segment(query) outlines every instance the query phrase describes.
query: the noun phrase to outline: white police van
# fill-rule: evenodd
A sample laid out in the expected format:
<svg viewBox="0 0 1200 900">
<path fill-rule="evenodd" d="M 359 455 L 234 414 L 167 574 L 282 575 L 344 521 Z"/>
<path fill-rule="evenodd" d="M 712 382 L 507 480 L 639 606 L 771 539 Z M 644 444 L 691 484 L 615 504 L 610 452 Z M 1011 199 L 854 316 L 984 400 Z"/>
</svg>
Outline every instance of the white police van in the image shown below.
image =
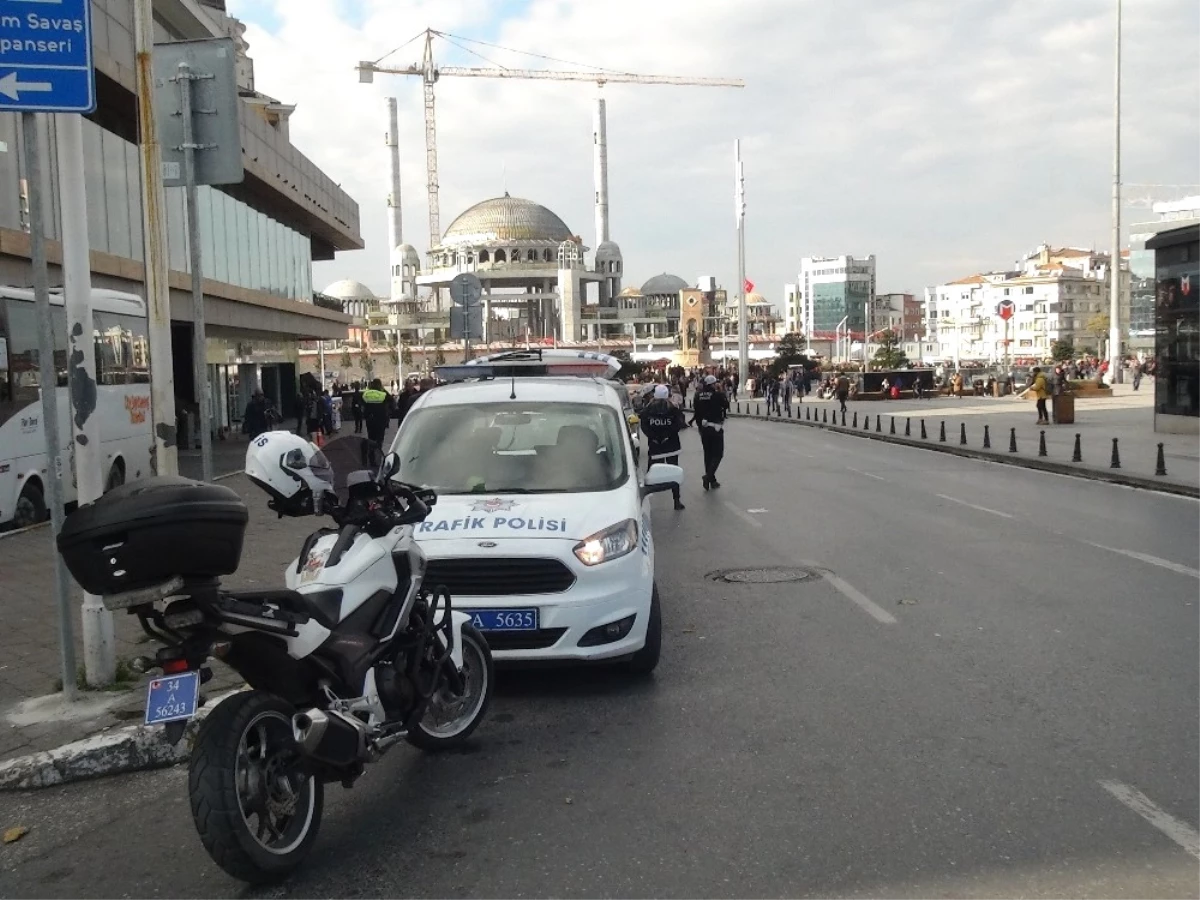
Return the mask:
<svg viewBox="0 0 1200 900">
<path fill-rule="evenodd" d="M 467 612 L 486 637 L 497 660 L 621 661 L 634 671 L 648 674 L 657 665 L 661 641 L 661 616 L 654 576 L 654 556 L 649 497 L 683 480 L 678 466 L 658 465 L 639 478 L 622 399 L 610 380 L 621 364 L 610 356 L 593 352 L 534 350 L 496 354 L 435 370 L 448 383 L 419 395 L 391 445 L 400 458 L 400 478 L 436 489 L 439 499 L 430 516 L 416 528 L 416 536 L 428 558 L 426 584 L 446 586 L 456 608 Z"/>
</svg>

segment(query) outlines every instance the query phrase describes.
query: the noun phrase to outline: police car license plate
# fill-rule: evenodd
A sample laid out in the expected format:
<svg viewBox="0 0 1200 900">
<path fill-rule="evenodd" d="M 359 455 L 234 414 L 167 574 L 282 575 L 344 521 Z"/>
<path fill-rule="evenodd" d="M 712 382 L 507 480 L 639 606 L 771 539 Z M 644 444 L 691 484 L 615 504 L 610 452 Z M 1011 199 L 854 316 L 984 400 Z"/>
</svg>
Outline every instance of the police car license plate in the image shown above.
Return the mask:
<svg viewBox="0 0 1200 900">
<path fill-rule="evenodd" d="M 468 611 L 471 616 L 472 624 L 481 631 L 533 631 L 539 629 L 539 611 L 535 608 L 526 608 L 522 609 L 473 609 Z"/>
<path fill-rule="evenodd" d="M 200 674 L 197 670 L 183 673 L 152 679 L 148 686 L 145 716 L 145 724 L 150 725 L 191 719 L 197 711 Z"/>
</svg>

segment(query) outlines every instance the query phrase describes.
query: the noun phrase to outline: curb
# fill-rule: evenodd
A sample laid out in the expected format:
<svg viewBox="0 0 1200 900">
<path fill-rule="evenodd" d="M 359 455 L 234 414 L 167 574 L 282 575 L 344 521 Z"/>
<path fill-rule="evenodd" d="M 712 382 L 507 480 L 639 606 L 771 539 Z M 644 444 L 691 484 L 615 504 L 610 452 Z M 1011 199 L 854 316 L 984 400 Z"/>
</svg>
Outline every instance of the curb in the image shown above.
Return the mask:
<svg viewBox="0 0 1200 900">
<path fill-rule="evenodd" d="M 134 725 L 100 733 L 53 749 L 0 762 L 0 791 L 24 790 L 48 787 L 116 774 L 167 767 L 186 761 L 201 723 L 219 703 L 241 689 L 237 689 L 210 697 L 188 724 L 180 740 L 173 744 L 167 741 L 163 726 Z"/>
<path fill-rule="evenodd" d="M 743 413 L 728 413 L 729 417 L 757 421 L 814 427 L 830 433 L 869 439 L 930 451 L 1056 474 L 1187 497 L 1200 500 L 1200 487 L 1152 479 L 1120 472 L 1085 468 L 1029 457 L 1011 456 L 934 442 L 923 442 L 888 434 L 876 433 L 807 420 L 759 416 Z"/>
</svg>

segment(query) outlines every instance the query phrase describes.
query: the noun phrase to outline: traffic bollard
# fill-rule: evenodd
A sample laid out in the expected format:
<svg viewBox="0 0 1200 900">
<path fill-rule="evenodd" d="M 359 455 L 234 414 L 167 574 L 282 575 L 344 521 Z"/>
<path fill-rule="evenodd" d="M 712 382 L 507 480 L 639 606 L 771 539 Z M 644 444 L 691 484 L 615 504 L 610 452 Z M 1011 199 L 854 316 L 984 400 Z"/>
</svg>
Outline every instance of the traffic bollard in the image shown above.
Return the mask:
<svg viewBox="0 0 1200 900">
<path fill-rule="evenodd" d="M 991 449 L 990 435 L 990 431 L 989 426 L 985 424 L 984 428 L 983 449 Z"/>
<path fill-rule="evenodd" d="M 827 408 L 822 410 L 822 424 L 828 424 L 828 418 L 827 414 L 828 412 Z"/>
<path fill-rule="evenodd" d="M 1082 462 L 1081 443 L 1081 435 L 1076 432 L 1072 458 L 1072 462 Z"/>
<path fill-rule="evenodd" d="M 909 416 L 906 420 L 904 436 L 907 437 L 911 437 L 911 419 Z"/>
<path fill-rule="evenodd" d="M 841 413 L 841 426 L 844 427 L 846 426 L 846 410 L 842 408 Z"/>
<path fill-rule="evenodd" d="M 740 408 L 740 402 L 739 400 L 736 404 L 736 411 L 739 415 L 741 411 Z"/>
<path fill-rule="evenodd" d="M 864 426 L 863 424 L 864 431 L 870 431 L 870 415 L 865 413 L 864 420 Z"/>
<path fill-rule="evenodd" d="M 1018 453 L 1015 427 L 1010 429 L 1010 440 L 1009 453 Z"/>
<path fill-rule="evenodd" d="M 967 446 L 967 439 L 965 423 L 960 423 L 960 446 Z"/>
<path fill-rule="evenodd" d="M 1039 439 L 1039 444 L 1038 457 L 1045 457 L 1048 455 L 1046 446 L 1045 435 L 1045 431 L 1041 429 Z"/>
<path fill-rule="evenodd" d="M 1157 448 L 1157 455 L 1155 475 L 1158 476 L 1167 476 L 1167 471 L 1165 466 L 1164 443 L 1158 443 Z"/>
<path fill-rule="evenodd" d="M 858 428 L 858 414 L 856 410 L 853 415 L 852 427 L 856 429 Z"/>
<path fill-rule="evenodd" d="M 894 435 L 896 434 L 895 422 L 895 418 L 893 415 L 890 419 L 890 423 L 889 434 Z"/>
<path fill-rule="evenodd" d="M 926 429 L 925 420 L 921 418 L 920 425 L 920 437 L 923 441 L 927 439 L 927 433 Z"/>
<path fill-rule="evenodd" d="M 810 411 L 811 412 L 809 407 L 805 407 L 805 421 L 811 421 Z"/>
<path fill-rule="evenodd" d="M 940 424 L 939 442 L 946 442 L 946 436 L 945 423 L 943 419 Z"/>
<path fill-rule="evenodd" d="M 882 433 L 882 416 L 877 414 L 876 419 L 876 433 Z"/>
<path fill-rule="evenodd" d="M 1118 438 L 1112 438 L 1112 450 L 1110 468 L 1117 469 L 1121 468 L 1118 445 Z"/>
</svg>

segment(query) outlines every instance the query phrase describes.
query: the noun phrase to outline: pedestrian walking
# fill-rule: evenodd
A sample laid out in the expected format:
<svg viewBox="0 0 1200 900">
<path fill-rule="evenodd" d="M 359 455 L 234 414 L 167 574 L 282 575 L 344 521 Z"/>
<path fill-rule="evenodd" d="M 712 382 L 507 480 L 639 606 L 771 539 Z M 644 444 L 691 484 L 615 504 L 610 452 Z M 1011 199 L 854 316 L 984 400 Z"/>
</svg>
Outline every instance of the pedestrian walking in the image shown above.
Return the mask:
<svg viewBox="0 0 1200 900">
<path fill-rule="evenodd" d="M 657 463 L 677 465 L 680 446 L 679 432 L 688 426 L 681 410 L 670 402 L 670 390 L 664 383 L 654 387 L 654 399 L 645 408 L 640 418 L 640 427 L 647 440 L 647 471 Z M 675 511 L 685 509 L 681 500 L 679 485 L 672 485 L 672 493 Z"/>
<path fill-rule="evenodd" d="M 392 398 L 383 388 L 381 380 L 377 378 L 371 381 L 368 389 L 363 392 L 364 417 L 367 434 L 367 440 L 363 446 L 364 457 L 363 464 L 369 467 L 377 466 L 382 458 L 382 446 L 387 430 L 391 412 Z"/>
<path fill-rule="evenodd" d="M 721 384 L 715 376 L 708 375 L 695 397 L 692 422 L 699 426 L 699 434 L 703 450 L 705 471 L 703 479 L 704 490 L 721 488 L 715 474 L 724 456 L 724 428 L 730 406 L 729 399 L 722 389 Z"/>
<path fill-rule="evenodd" d="M 252 441 L 268 429 L 268 409 L 266 400 L 262 391 L 256 389 L 253 394 L 244 411 L 242 429 Z"/>
<path fill-rule="evenodd" d="M 361 434 L 363 429 L 364 408 L 363 403 L 363 392 L 360 383 L 355 382 L 353 386 L 353 392 L 351 398 L 352 413 L 354 421 L 354 434 Z"/>
<path fill-rule="evenodd" d="M 1050 396 L 1045 376 L 1039 366 L 1032 369 L 1030 385 L 1021 393 L 1022 398 L 1032 391 L 1036 399 L 1036 405 L 1038 417 L 1036 424 L 1050 424 L 1050 419 L 1045 400 Z"/>
<path fill-rule="evenodd" d="M 847 410 L 847 400 L 849 396 L 850 382 L 844 371 L 839 371 L 837 377 L 835 384 L 835 395 L 840 404 L 840 411 L 844 414 Z"/>
</svg>

